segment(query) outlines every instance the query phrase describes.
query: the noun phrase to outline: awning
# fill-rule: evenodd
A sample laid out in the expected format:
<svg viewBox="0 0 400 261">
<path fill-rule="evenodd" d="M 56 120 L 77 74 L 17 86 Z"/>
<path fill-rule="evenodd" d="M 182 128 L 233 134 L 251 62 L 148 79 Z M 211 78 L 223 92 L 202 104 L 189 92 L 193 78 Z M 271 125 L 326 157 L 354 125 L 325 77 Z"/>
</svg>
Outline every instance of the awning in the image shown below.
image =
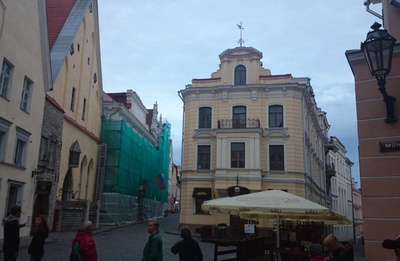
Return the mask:
<svg viewBox="0 0 400 261">
<path fill-rule="evenodd" d="M 211 188 L 194 188 L 192 197 L 197 198 L 202 198 L 211 199 Z"/>
</svg>

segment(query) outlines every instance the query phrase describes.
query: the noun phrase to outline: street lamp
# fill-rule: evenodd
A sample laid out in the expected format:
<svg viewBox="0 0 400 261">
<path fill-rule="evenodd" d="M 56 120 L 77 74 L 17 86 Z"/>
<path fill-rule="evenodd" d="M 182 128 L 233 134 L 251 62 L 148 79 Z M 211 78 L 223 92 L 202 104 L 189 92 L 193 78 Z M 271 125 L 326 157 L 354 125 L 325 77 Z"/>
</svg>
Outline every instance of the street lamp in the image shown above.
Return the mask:
<svg viewBox="0 0 400 261">
<path fill-rule="evenodd" d="M 397 120 L 394 114 L 394 102 L 396 98 L 387 94 L 385 86 L 386 84 L 386 76 L 390 73 L 394 46 L 397 40 L 386 31 L 388 30 L 380 29 L 381 24 L 375 22 L 371 27 L 372 31 L 368 32 L 366 40 L 361 44 L 361 48 L 367 61 L 368 66 L 372 76 L 376 76 L 375 77 L 378 83 L 379 90 L 383 96 L 386 107 L 387 115 L 385 121 L 387 123 L 392 123 L 397 121 Z"/>
<path fill-rule="evenodd" d="M 240 193 L 239 180 L 238 176 L 237 174 L 236 181 L 236 187 L 234 187 L 234 192 L 236 193 Z"/>
</svg>

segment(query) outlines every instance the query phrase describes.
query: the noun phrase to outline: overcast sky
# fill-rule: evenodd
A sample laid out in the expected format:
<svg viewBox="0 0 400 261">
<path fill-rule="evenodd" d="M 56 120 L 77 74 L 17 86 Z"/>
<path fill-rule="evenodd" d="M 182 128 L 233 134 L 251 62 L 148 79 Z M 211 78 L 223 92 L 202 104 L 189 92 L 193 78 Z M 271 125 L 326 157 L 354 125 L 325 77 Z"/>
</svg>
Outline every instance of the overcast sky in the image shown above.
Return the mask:
<svg viewBox="0 0 400 261">
<path fill-rule="evenodd" d="M 225 0 L 153 0 L 143 1 L 121 0 L 99 0 L 99 9 L 103 88 L 105 92 L 123 92 L 129 89 L 136 91 L 145 106 L 150 110 L 157 101 L 159 111 L 164 119 L 171 123 L 174 155 L 174 163 L 181 164 L 182 103 L 177 92 L 182 89 L 195 78 L 208 78 L 218 69 L 219 61 L 218 55 L 227 49 L 237 47 L 241 32 L 236 25 L 242 20 L 244 45 L 255 48 L 263 53 L 263 67 L 271 70 L 272 75 L 283 74 L 290 74 L 294 77 L 309 77 L 314 90 L 317 106 L 327 113 L 327 117 L 331 127 L 328 135 L 337 137 L 345 146 L 348 152 L 347 156 L 354 164 L 352 171 L 354 178 L 359 181 L 358 147 L 354 85 L 354 78 L 344 54 L 346 50 L 359 48 L 374 21 L 382 23 L 380 19 L 367 12 L 362 0 L 340 0 L 332 1 L 318 0 L 302 1 L 296 0 L 276 1 L 256 0 L 251 1 Z M 373 10 L 380 13 L 381 5 L 371 6 Z"/>
</svg>

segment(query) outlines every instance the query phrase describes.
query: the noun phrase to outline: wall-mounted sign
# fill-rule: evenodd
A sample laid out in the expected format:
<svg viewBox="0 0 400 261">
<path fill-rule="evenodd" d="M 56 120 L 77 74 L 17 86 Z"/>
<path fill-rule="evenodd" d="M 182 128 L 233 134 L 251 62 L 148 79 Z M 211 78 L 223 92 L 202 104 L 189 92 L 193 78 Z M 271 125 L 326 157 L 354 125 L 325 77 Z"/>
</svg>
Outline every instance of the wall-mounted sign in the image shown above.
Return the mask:
<svg viewBox="0 0 400 261">
<path fill-rule="evenodd" d="M 255 225 L 253 224 L 244 224 L 244 231 L 245 233 L 249 233 L 254 234 L 255 232 Z"/>
<path fill-rule="evenodd" d="M 393 141 L 391 142 L 379 142 L 380 150 L 380 152 L 387 152 L 400 151 L 400 141 Z"/>
</svg>

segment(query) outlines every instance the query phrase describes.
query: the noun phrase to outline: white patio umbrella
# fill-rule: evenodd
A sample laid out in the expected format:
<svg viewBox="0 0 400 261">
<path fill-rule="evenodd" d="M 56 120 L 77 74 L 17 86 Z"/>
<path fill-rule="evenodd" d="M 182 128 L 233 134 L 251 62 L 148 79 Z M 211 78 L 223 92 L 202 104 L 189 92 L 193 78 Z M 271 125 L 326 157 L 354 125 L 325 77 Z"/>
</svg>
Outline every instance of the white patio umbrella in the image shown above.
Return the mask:
<svg viewBox="0 0 400 261">
<path fill-rule="evenodd" d="M 326 224 L 338 224 L 349 225 L 353 223 L 348 218 L 325 207 L 301 197 L 279 190 L 269 190 L 260 192 L 242 195 L 234 197 L 226 197 L 207 201 L 202 204 L 202 210 L 214 212 L 240 216 L 241 218 L 248 219 L 269 220 L 278 224 L 277 239 L 277 245 L 279 248 L 279 226 L 280 220 L 318 221 L 322 221 Z"/>
</svg>

